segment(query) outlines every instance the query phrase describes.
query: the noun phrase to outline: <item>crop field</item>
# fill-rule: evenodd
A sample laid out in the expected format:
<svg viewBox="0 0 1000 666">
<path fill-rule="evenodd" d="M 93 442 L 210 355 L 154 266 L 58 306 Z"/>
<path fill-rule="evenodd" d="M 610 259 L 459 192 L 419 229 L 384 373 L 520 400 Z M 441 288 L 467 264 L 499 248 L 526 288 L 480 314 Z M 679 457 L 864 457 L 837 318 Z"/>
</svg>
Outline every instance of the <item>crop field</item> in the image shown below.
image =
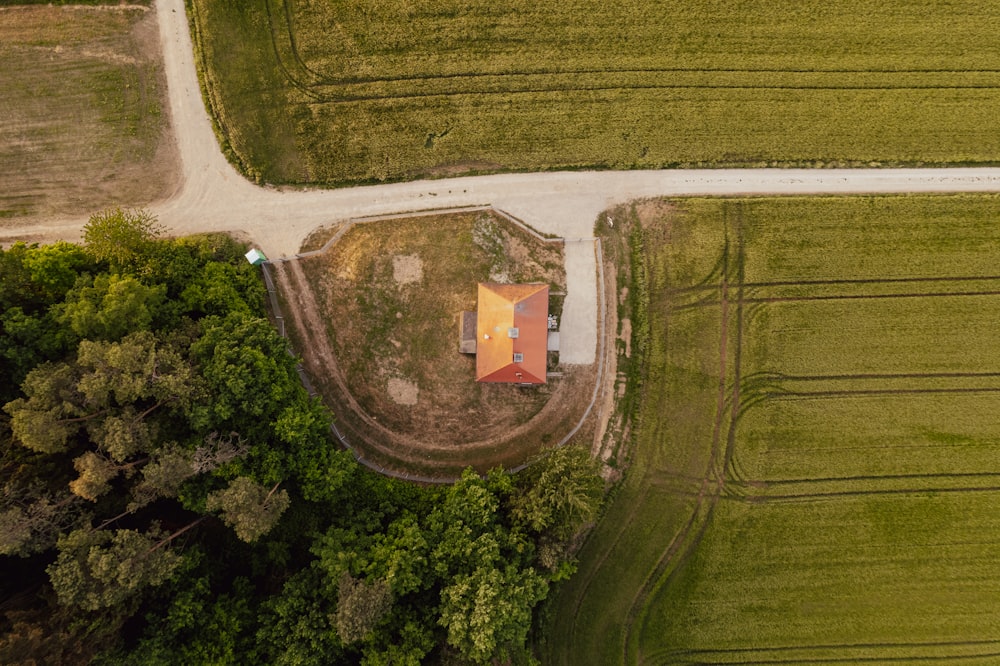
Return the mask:
<svg viewBox="0 0 1000 666">
<path fill-rule="evenodd" d="M 176 164 L 161 103 L 163 89 L 156 18 L 148 8 L 134 5 L 123 7 L 0 6 L 0 166 L 0 226 L 11 219 L 55 215 L 85 215 L 113 205 L 143 205 L 167 194 L 174 181 Z"/>
<path fill-rule="evenodd" d="M 997 109 L 1000 100 L 1000 5 L 982 0 L 940 3 L 786 0 L 731 3 L 570 0 L 496 1 L 423 0 L 335 2 L 331 0 L 190 0 L 202 69 L 215 116 L 232 158 L 253 176 L 268 181 L 336 184 L 491 171 L 589 167 L 620 168 L 705 165 L 839 165 L 996 163 L 1000 157 Z"/>
<path fill-rule="evenodd" d="M 553 601 L 545 664 L 697 664 L 996 663 L 1000 656 L 1000 570 L 995 565 L 1000 539 L 1000 352 L 995 342 L 1000 318 L 1000 198 L 992 196 L 890 197 L 676 200 L 654 215 L 632 206 L 633 242 L 643 259 L 647 312 L 650 330 L 631 473 L 581 554 L 580 570 Z"/>
</svg>

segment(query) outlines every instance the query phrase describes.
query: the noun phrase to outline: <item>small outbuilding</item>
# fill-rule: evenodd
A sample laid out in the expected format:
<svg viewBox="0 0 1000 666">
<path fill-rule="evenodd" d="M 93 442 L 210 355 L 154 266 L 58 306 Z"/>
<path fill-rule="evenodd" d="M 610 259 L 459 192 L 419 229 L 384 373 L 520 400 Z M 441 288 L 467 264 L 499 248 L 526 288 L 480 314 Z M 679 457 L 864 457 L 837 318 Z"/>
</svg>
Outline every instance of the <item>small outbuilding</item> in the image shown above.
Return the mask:
<svg viewBox="0 0 1000 666">
<path fill-rule="evenodd" d="M 257 249 L 252 249 L 245 254 L 247 261 L 253 265 L 257 266 L 267 261 L 267 259 L 263 252 Z"/>
<path fill-rule="evenodd" d="M 516 284 L 480 283 L 478 287 L 478 304 L 476 324 L 476 379 L 480 382 L 535 384 L 546 384 L 548 328 L 548 284 Z"/>
</svg>

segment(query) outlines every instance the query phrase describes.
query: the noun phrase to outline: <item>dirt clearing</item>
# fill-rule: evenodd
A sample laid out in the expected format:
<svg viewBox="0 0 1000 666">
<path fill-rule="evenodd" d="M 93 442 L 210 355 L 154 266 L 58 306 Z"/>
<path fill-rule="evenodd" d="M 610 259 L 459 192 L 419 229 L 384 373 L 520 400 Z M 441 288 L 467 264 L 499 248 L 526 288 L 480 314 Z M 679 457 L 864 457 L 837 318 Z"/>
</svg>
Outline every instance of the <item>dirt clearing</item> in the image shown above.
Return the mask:
<svg viewBox="0 0 1000 666">
<path fill-rule="evenodd" d="M 141 6 L 87 7 L 17 6 L 0 9 L 0 91 L 0 165 L 0 226 L 20 225 L 31 220 L 66 215 L 85 215 L 113 205 L 142 206 L 172 194 L 179 184 L 179 167 L 164 105 L 166 86 L 160 63 L 161 51 L 155 13 Z"/>
<path fill-rule="evenodd" d="M 520 282 L 543 282 L 562 290 L 565 284 L 561 243 L 544 242 L 487 210 L 358 224 L 324 254 L 276 265 L 276 278 L 289 304 L 296 345 L 315 384 L 338 419 L 338 425 L 366 458 L 386 467 L 429 475 L 455 475 L 468 465 L 485 470 L 496 465 L 515 466 L 544 444 L 555 444 L 579 422 L 593 389 L 594 367 L 549 367 L 556 372 L 546 385 L 528 388 L 501 384 L 482 384 L 475 382 L 475 357 L 458 353 L 458 319 L 461 311 L 476 309 L 476 284 L 499 274 Z"/>
</svg>

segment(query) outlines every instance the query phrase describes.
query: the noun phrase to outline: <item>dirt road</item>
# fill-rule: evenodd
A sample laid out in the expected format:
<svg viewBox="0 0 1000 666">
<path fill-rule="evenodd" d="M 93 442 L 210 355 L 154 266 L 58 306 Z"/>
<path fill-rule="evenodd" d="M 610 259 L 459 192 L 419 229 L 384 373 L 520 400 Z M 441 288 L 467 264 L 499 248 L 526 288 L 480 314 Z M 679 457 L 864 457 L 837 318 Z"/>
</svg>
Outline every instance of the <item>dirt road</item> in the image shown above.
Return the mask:
<svg viewBox="0 0 1000 666">
<path fill-rule="evenodd" d="M 246 181 L 230 166 L 218 148 L 200 94 L 183 0 L 156 0 L 168 84 L 170 112 L 182 163 L 182 185 L 174 196 L 150 207 L 166 227 L 178 235 L 203 231 L 244 231 L 271 257 L 292 256 L 308 233 L 319 226 L 348 218 L 438 208 L 491 204 L 516 216 L 541 231 L 573 240 L 591 239 L 595 217 L 606 208 L 636 198 L 669 195 L 816 194 L 919 192 L 1000 192 L 1000 168 L 805 170 L 759 169 L 575 172 L 494 175 L 328 190 L 301 191 L 260 188 Z M 596 337 L 596 301 L 593 252 L 574 249 L 572 273 L 582 277 L 569 283 L 562 329 L 563 360 L 578 363 L 593 363 Z M 78 239 L 85 216 L 53 219 L 18 228 L 4 228 L 0 243 L 27 237 L 33 240 Z"/>
</svg>

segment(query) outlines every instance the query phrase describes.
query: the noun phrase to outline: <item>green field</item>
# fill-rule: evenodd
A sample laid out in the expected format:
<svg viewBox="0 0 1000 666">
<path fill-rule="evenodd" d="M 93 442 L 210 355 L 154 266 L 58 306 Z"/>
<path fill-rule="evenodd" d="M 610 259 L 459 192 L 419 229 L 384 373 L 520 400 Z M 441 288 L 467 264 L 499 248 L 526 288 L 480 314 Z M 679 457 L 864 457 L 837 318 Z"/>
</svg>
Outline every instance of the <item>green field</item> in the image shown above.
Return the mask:
<svg viewBox="0 0 1000 666">
<path fill-rule="evenodd" d="M 637 419 L 632 471 L 581 554 L 580 570 L 553 602 L 544 664 L 691 664 L 996 663 L 1000 656 L 1000 571 L 995 564 L 1000 542 L 1000 351 L 995 343 L 1000 317 L 1000 198 L 993 196 L 884 197 L 686 200 L 642 222 L 642 265 L 648 299 L 634 307 L 649 316 L 650 333 Z"/>
<path fill-rule="evenodd" d="M 622 168 L 703 165 L 838 165 L 995 163 L 1000 157 L 1000 134 L 995 110 L 1000 104 L 1000 5 L 983 0 L 937 3 L 789 0 L 730 3 L 655 3 L 644 1 L 542 0 L 499 3 L 487 0 L 411 0 L 394 2 L 307 0 L 189 0 L 209 98 L 231 157 L 251 175 L 267 181 L 339 184 L 487 171 L 593 167 Z"/>
</svg>

